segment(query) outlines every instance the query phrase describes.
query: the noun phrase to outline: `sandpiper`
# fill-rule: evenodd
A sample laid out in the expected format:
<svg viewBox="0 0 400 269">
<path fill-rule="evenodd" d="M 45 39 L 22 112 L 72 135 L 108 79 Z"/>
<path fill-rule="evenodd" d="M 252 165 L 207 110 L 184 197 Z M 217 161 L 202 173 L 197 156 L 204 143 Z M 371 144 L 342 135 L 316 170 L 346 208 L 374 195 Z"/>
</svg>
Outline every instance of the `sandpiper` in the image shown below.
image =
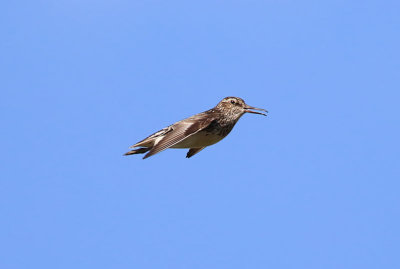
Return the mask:
<svg viewBox="0 0 400 269">
<path fill-rule="evenodd" d="M 130 147 L 134 149 L 124 154 L 125 155 L 140 154 L 148 152 L 143 158 L 143 160 L 168 148 L 190 148 L 186 156 L 188 159 L 205 148 L 218 142 L 228 135 L 242 115 L 246 113 L 252 113 L 267 116 L 263 113 L 254 111 L 253 110 L 268 112 L 267 110 L 250 106 L 245 103 L 243 99 L 236 97 L 226 97 L 219 102 L 214 108 L 177 122 L 151 135 Z"/>
</svg>

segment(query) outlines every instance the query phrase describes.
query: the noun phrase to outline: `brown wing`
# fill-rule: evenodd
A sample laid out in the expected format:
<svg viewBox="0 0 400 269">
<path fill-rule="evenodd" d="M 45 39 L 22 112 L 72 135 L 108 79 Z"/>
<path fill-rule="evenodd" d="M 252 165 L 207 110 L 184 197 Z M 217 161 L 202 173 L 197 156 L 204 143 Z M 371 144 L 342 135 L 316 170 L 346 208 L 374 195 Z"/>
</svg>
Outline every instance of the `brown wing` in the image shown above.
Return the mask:
<svg viewBox="0 0 400 269">
<path fill-rule="evenodd" d="M 166 149 L 171 147 L 185 139 L 190 136 L 202 130 L 208 126 L 214 119 L 211 117 L 197 115 L 179 122 L 171 126 L 173 130 L 169 132 L 153 146 L 153 148 L 145 155 L 143 159 L 145 159 Z"/>
<path fill-rule="evenodd" d="M 169 126 L 164 128 L 159 131 L 156 132 L 142 140 L 131 146 L 130 147 L 130 148 L 141 147 L 153 147 L 154 143 L 158 137 L 162 136 L 171 131 L 172 131 L 171 125 Z"/>
</svg>

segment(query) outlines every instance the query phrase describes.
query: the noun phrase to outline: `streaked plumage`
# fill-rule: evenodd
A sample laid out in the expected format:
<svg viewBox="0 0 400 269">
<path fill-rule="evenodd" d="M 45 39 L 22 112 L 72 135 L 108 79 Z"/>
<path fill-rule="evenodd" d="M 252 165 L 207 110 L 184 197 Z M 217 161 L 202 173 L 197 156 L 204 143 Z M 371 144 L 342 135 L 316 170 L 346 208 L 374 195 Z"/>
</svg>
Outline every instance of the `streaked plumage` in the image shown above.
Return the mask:
<svg viewBox="0 0 400 269">
<path fill-rule="evenodd" d="M 266 110 L 248 106 L 241 98 L 235 97 L 227 97 L 220 101 L 214 108 L 177 122 L 153 134 L 130 147 L 131 148 L 136 148 L 124 154 L 125 155 L 139 154 L 148 152 L 143 159 L 147 158 L 168 148 L 191 148 L 185 157 L 189 158 L 196 154 L 206 147 L 214 144 L 218 142 L 228 135 L 236 123 L 245 112 L 259 114 L 266 116 L 266 114 L 250 110 L 250 109 L 268 112 Z"/>
</svg>

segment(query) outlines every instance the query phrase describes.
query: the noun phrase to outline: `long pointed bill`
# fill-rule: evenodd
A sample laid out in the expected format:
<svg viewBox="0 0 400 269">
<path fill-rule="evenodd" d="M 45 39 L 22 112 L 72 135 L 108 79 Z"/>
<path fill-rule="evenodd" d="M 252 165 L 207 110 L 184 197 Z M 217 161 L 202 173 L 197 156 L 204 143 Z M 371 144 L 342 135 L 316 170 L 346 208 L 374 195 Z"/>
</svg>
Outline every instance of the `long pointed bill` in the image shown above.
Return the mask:
<svg viewBox="0 0 400 269">
<path fill-rule="evenodd" d="M 264 109 L 254 107 L 250 106 L 247 105 L 245 108 L 245 112 L 249 113 L 258 114 L 266 116 L 268 115 L 264 113 L 253 111 L 252 111 L 253 110 L 257 110 L 266 112 L 267 113 L 268 113 L 268 111 Z M 250 109 L 251 109 L 253 109 L 251 110 Z"/>
</svg>

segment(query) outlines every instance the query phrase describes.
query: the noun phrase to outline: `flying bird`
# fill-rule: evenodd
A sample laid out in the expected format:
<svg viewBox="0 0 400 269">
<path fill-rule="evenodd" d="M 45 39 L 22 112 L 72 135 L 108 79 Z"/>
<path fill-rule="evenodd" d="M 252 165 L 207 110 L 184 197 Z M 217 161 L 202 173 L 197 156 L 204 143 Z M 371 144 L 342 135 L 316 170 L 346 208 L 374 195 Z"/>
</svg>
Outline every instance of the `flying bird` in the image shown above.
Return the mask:
<svg viewBox="0 0 400 269">
<path fill-rule="evenodd" d="M 245 103 L 243 99 L 236 97 L 226 97 L 219 102 L 214 108 L 177 122 L 151 135 L 130 147 L 132 150 L 123 155 L 142 154 L 148 152 L 142 159 L 145 159 L 169 148 L 190 148 L 186 156 L 188 159 L 205 148 L 218 142 L 227 136 L 241 117 L 246 113 L 260 114 L 266 116 L 266 114 L 254 110 L 268 112 L 267 110 L 250 106 Z"/>
</svg>

